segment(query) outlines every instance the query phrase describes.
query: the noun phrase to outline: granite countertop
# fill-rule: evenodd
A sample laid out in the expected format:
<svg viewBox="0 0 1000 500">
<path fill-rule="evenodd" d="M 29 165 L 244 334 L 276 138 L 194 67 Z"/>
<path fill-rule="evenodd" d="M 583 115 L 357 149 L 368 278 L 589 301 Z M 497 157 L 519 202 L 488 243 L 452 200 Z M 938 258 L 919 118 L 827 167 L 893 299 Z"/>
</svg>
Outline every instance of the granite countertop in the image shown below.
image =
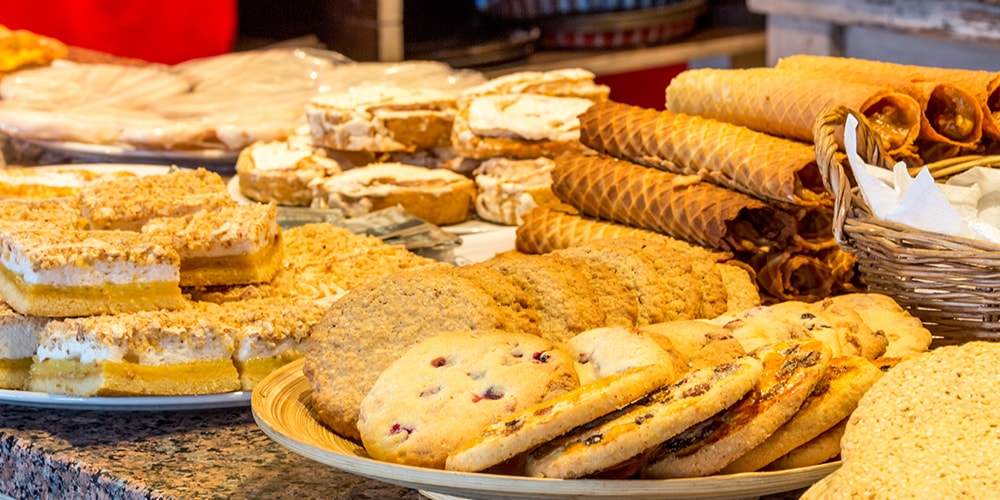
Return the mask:
<svg viewBox="0 0 1000 500">
<path fill-rule="evenodd" d="M 424 498 L 416 491 L 345 473 L 295 454 L 270 439 L 255 423 L 249 407 L 209 410 L 160 412 L 51 410 L 0 405 L 0 494 L 16 498 L 179 499 L 196 498 L 339 499 Z"/>
</svg>

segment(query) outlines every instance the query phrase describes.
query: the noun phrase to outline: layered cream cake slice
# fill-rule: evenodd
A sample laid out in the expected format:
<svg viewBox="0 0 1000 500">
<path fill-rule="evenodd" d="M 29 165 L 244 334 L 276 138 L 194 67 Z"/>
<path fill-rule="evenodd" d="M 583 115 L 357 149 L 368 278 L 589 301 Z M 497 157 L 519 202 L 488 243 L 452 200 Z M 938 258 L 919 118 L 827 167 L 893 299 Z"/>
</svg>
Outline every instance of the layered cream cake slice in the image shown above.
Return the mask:
<svg viewBox="0 0 1000 500">
<path fill-rule="evenodd" d="M 183 217 L 165 217 L 152 219 L 142 227 L 142 233 L 169 238 L 180 257 L 180 286 L 209 286 L 260 283 L 270 281 L 281 267 L 282 257 L 282 232 L 277 223 L 277 207 L 273 205 L 255 204 L 222 207 L 215 210 L 203 210 Z"/>
<path fill-rule="evenodd" d="M 0 389 L 24 389 L 27 383 L 29 371 L 35 351 L 37 333 L 43 329 L 50 319 L 36 316 L 31 316 L 19 314 L 4 303 L 0 301 Z"/>
<path fill-rule="evenodd" d="M 240 390 L 240 381 L 232 360 L 234 331 L 230 325 L 206 315 L 195 314 L 193 309 L 177 311 L 147 311 L 114 315 L 101 315 L 52 321 L 38 334 L 35 360 L 30 369 L 28 390 L 80 396 L 174 395 L 223 393 Z"/>
<path fill-rule="evenodd" d="M 29 315 L 53 317 L 65 317 L 159 309 L 177 309 L 185 304 L 179 285 L 179 256 L 168 240 L 139 233 L 123 231 L 90 231 L 49 227 L 25 229 L 30 223 L 0 224 L 0 295 L 17 312 Z"/>
<path fill-rule="evenodd" d="M 197 169 L 181 169 L 162 174 L 150 175 L 127 179 L 115 179 L 89 183 L 80 190 L 81 213 L 88 223 L 90 229 L 104 230 L 111 229 L 138 231 L 150 219 L 158 217 L 179 217 L 203 210 L 235 205 L 235 201 L 228 192 L 222 177 L 213 172 L 201 168 Z"/>
<path fill-rule="evenodd" d="M 311 300 L 291 300 L 284 298 L 263 298 L 230 302 L 219 305 L 205 304 L 204 308 L 215 309 L 219 318 L 233 326 L 234 336 L 233 360 L 238 372 L 243 390 L 252 390 L 260 381 L 274 370 L 304 355 L 306 341 L 309 337 L 313 325 L 321 319 L 326 308 Z"/>
</svg>

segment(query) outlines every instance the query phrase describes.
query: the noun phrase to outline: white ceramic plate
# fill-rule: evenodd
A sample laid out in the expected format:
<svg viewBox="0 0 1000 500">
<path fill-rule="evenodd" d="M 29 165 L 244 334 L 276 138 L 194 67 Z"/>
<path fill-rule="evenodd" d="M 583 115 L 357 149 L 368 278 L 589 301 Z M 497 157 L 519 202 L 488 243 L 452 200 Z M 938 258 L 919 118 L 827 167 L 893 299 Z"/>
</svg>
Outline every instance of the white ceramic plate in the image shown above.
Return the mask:
<svg viewBox="0 0 1000 500">
<path fill-rule="evenodd" d="M 433 498 L 450 499 L 454 498 L 495 500 L 521 498 L 527 499 L 562 500 L 573 498 L 602 499 L 729 499 L 754 497 L 807 487 L 835 470 L 840 463 L 830 463 L 786 471 L 738 474 L 688 479 L 658 480 L 609 480 L 587 479 L 568 480 L 522 477 L 477 473 L 466 473 L 399 465 L 378 461 L 369 457 L 361 445 L 335 434 L 316 419 L 311 407 L 311 390 L 308 381 L 302 373 L 303 359 L 284 366 L 267 377 L 254 389 L 251 402 L 254 420 L 269 437 L 292 451 L 312 460 L 351 473 L 402 486 L 416 489 Z"/>
<path fill-rule="evenodd" d="M 236 407 L 244 407 L 249 405 L 251 395 L 249 391 L 201 395 L 165 396 L 103 397 L 87 397 L 69 396 L 37 392 L 0 389 L 0 404 L 40 408 L 71 410 L 155 411 L 195 410 Z"/>
</svg>

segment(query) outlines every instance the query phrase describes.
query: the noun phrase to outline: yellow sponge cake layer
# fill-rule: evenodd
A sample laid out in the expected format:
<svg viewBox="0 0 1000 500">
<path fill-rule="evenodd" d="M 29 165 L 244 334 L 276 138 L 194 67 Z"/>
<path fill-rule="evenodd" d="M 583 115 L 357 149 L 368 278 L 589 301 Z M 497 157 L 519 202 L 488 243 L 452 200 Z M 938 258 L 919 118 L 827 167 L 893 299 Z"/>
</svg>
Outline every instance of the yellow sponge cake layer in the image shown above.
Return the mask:
<svg viewBox="0 0 1000 500">
<path fill-rule="evenodd" d="M 34 316 L 29 316 L 18 313 L 9 307 L 6 303 L 0 302 L 0 389 L 23 389 L 27 382 L 29 369 L 35 352 L 36 340 L 36 334 L 45 327 L 50 319 Z"/>
<path fill-rule="evenodd" d="M 48 228 L 41 230 L 24 230 L 0 226 L 0 294 L 14 310 L 23 314 L 54 317 L 66 317 L 156 309 L 176 309 L 185 306 L 179 287 L 179 256 L 167 241 L 136 233 L 120 231 L 89 231 Z"/>
<path fill-rule="evenodd" d="M 131 362 L 96 361 L 90 363 L 68 360 L 45 360 L 32 365 L 30 389 L 34 391 L 63 394 L 89 396 L 181 395 L 208 394 L 229 392 L 240 389 L 238 383 L 233 383 L 237 376 L 235 367 L 230 360 L 198 362 L 166 366 L 146 366 Z"/>
</svg>

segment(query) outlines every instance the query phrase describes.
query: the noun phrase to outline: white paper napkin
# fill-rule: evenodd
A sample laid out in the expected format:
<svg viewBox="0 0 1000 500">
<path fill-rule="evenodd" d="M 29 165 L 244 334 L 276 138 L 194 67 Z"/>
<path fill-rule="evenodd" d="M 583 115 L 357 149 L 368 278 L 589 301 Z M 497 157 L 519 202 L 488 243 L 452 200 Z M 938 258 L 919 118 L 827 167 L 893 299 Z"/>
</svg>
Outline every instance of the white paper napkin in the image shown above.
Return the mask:
<svg viewBox="0 0 1000 500">
<path fill-rule="evenodd" d="M 1000 172 L 982 167 L 975 167 L 961 174 L 952 177 L 947 184 L 937 183 L 926 168 L 921 169 L 915 178 L 910 178 L 906 165 L 902 162 L 895 164 L 891 172 L 879 167 L 867 164 L 857 153 L 857 120 L 852 116 L 848 116 L 844 141 L 849 161 L 862 195 L 876 217 L 903 224 L 926 231 L 992 241 L 1000 243 Z"/>
</svg>

